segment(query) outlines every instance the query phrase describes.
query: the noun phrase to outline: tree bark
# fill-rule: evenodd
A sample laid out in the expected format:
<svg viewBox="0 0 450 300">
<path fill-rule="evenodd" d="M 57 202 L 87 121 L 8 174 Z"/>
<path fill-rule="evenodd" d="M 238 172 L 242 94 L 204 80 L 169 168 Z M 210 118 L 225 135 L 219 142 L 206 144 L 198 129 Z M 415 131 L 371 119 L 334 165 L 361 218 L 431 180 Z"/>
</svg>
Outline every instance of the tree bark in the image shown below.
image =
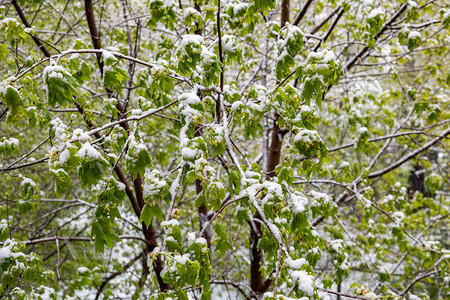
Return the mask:
<svg viewBox="0 0 450 300">
<path fill-rule="evenodd" d="M 115 171 L 120 181 L 125 184 L 126 188 L 125 190 L 137 217 L 140 217 L 141 212 L 145 202 L 143 198 L 142 183 L 142 179 L 139 173 L 133 183 L 136 196 L 133 193 L 128 183 L 125 175 L 117 165 Z M 97 49 L 101 49 L 101 44 L 96 23 L 93 9 L 92 0 L 85 0 L 85 6 L 86 16 L 94 48 Z M 147 242 L 149 252 L 153 251 L 157 246 L 156 234 L 152 223 L 148 227 L 142 222 L 142 231 Z M 163 267 L 163 263 L 159 255 L 153 263 L 154 268 L 158 282 L 161 291 L 166 291 L 170 286 L 162 280 L 161 273 Z M 97 62 L 101 73 L 103 76 L 103 63 L 101 60 L 101 54 L 97 53 Z M 129 124 L 126 122 L 120 124 L 129 133 Z M 118 108 L 121 112 L 124 108 L 118 103 Z"/>
<path fill-rule="evenodd" d="M 305 15 L 310 5 L 313 1 L 314 0 L 308 0 L 304 5 L 299 13 L 295 19 L 293 23 L 293 25 L 298 25 Z"/>
<path fill-rule="evenodd" d="M 92 0 L 85 0 L 85 7 L 86 17 L 88 24 L 91 37 L 93 45 L 95 49 L 101 49 L 101 43 L 98 30 L 96 25 L 93 6 Z M 100 53 L 96 55 L 96 56 L 101 75 L 103 76 L 103 68 L 104 66 L 102 61 L 101 60 L 101 55 Z"/>
<path fill-rule="evenodd" d="M 262 234 L 261 229 L 262 220 L 261 219 L 261 215 L 256 211 L 253 216 L 253 220 L 250 221 L 250 258 L 251 264 L 250 268 L 251 274 L 251 289 L 259 298 L 268 289 L 272 282 L 270 278 L 264 280 L 260 269 L 263 262 L 263 254 L 262 250 L 258 249 L 258 244 Z M 284 134 L 281 130 L 277 123 L 279 116 L 276 112 L 271 133 L 271 141 L 268 154 L 267 165 L 263 168 L 267 171 L 266 179 L 269 179 L 275 176 L 275 167 L 279 164 L 281 155 L 282 142 Z M 284 27 L 287 22 L 289 22 L 289 12 L 290 0 L 283 0 L 281 6 L 282 9 L 281 14 L 281 27 Z"/>
</svg>

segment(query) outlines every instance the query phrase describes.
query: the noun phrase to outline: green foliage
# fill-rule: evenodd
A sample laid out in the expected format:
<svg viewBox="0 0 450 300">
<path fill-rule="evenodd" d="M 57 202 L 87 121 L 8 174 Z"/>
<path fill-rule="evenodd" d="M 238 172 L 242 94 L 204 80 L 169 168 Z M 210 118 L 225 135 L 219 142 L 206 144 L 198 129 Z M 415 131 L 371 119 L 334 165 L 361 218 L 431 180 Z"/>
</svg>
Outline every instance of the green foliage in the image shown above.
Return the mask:
<svg viewBox="0 0 450 300">
<path fill-rule="evenodd" d="M 0 60 L 2 60 L 2 61 L 7 57 L 10 52 L 7 48 L 7 46 L 3 44 L 0 44 Z"/>
<path fill-rule="evenodd" d="M 8 86 L 4 87 L 0 92 L 0 100 L 6 104 L 10 108 L 12 113 L 14 114 L 18 112 L 23 104 L 23 101 L 21 96 L 18 90 L 9 84 Z"/>
<path fill-rule="evenodd" d="M 282 43 L 280 47 L 281 54 L 277 61 L 276 72 L 276 76 L 279 81 L 292 73 L 291 69 L 295 64 L 294 58 L 298 52 L 302 49 L 303 45 L 303 34 L 301 30 L 296 26 L 289 25 L 279 32 L 282 38 Z"/>
<path fill-rule="evenodd" d="M 448 111 L 448 32 L 450 20 L 445 1 L 386 1 L 374 4 L 369 1 L 331 1 L 289 2 L 289 22 L 280 24 L 283 1 L 264 0 L 178 1 L 101 1 L 93 10 L 94 22 L 88 22 L 90 2 L 18 0 L 22 10 L 7 1 L 0 5 L 0 157 L 0 299 L 68 299 L 92 296 L 105 299 L 213 299 L 217 298 L 316 299 L 336 296 L 337 288 L 350 297 L 377 299 L 444 299 L 449 292 L 448 233 L 449 200 Z M 25 18 L 32 28 L 22 25 Z"/>
<path fill-rule="evenodd" d="M 158 23 L 162 24 L 166 27 L 172 29 L 174 28 L 174 24 L 176 16 L 175 11 L 175 3 L 166 3 L 165 1 L 157 0 L 150 0 L 149 3 L 149 8 L 151 16 L 146 25 L 151 29 L 154 29 Z"/>
<path fill-rule="evenodd" d="M 20 148 L 18 148 L 19 144 L 19 140 L 12 138 L 8 139 L 4 138 L 1 140 L 0 141 L 0 153 L 1 153 L 5 156 L 7 156 L 16 151 Z"/>
<path fill-rule="evenodd" d="M 312 155 L 317 155 L 321 158 L 326 157 L 328 150 L 321 138 L 318 135 L 317 131 L 304 129 L 299 131 L 294 139 L 294 144 L 300 154 L 304 155 L 308 158 L 314 157 Z"/>
<path fill-rule="evenodd" d="M 295 62 L 294 58 L 290 55 L 286 53 L 282 56 L 282 57 L 278 59 L 276 69 L 276 78 L 280 80 L 287 76 L 291 73 L 290 69 L 294 66 Z"/>
<path fill-rule="evenodd" d="M 59 104 L 64 106 L 68 103 L 72 102 L 74 97 L 77 93 L 76 87 L 78 87 L 78 84 L 74 77 L 68 74 L 62 67 L 58 66 L 49 66 L 44 70 L 44 74 L 43 76 L 47 86 L 47 94 L 48 104 L 53 107 Z"/>
<path fill-rule="evenodd" d="M 90 80 L 92 73 L 92 69 L 88 64 L 88 63 L 82 60 L 78 57 L 74 57 L 69 60 L 69 64 L 68 65 L 70 69 L 72 72 L 72 77 L 75 78 L 78 83 L 81 84 Z"/>
<path fill-rule="evenodd" d="M 86 142 L 82 147 L 77 154 L 81 159 L 80 165 L 78 169 L 78 177 L 82 184 L 89 187 L 98 183 L 102 179 L 105 174 L 106 168 L 108 166 L 108 162 L 102 157 L 100 153 L 91 146 L 89 142 Z"/>
<path fill-rule="evenodd" d="M 272 0 L 253 0 L 251 1 L 255 8 L 255 9 L 260 10 L 261 10 L 262 13 L 266 15 L 270 9 L 276 8 L 275 7 L 276 1 Z"/>
<path fill-rule="evenodd" d="M 95 219 L 92 223 L 91 232 L 91 237 L 95 238 L 95 249 L 99 252 L 104 252 L 104 246 L 113 247 L 115 242 L 120 242 L 121 240 L 114 231 L 115 218 L 120 218 L 120 213 L 118 208 L 125 196 L 124 185 L 119 183 L 114 179 L 110 177 L 107 181 L 99 186 L 102 190 L 98 196 L 98 205 L 95 214 Z"/>
<path fill-rule="evenodd" d="M 25 246 L 10 239 L 6 239 L 0 249 L 3 258 L 0 261 L 0 297 L 5 296 L 5 292 L 13 291 L 13 292 L 18 298 L 26 296 L 33 289 L 28 286 L 14 287 L 19 279 L 25 283 L 30 283 L 45 284 L 48 280 L 52 280 L 54 276 L 54 273 L 44 268 L 42 260 L 34 253 L 26 254 L 22 252 Z M 55 295 L 55 291 L 51 288 L 46 292 Z M 36 294 L 42 294 L 37 288 Z"/>
<path fill-rule="evenodd" d="M 146 167 L 150 167 L 151 163 L 151 157 L 146 146 L 142 144 L 135 142 L 133 138 L 128 147 L 128 151 L 126 156 L 127 162 L 127 168 L 130 173 L 135 180 L 138 174 L 144 174 Z"/>
<path fill-rule="evenodd" d="M 207 129 L 206 136 L 206 141 L 208 144 L 208 151 L 210 155 L 214 157 L 215 156 L 223 154 L 225 150 L 226 144 L 225 138 L 224 135 L 223 127 L 219 126 L 215 126 Z"/>
<path fill-rule="evenodd" d="M 164 218 L 163 214 L 160 208 L 156 206 L 152 206 L 148 204 L 146 204 L 143 209 L 141 213 L 141 215 L 139 219 L 139 222 L 143 222 L 149 227 L 154 217 L 158 219 L 161 222 Z"/>
<path fill-rule="evenodd" d="M 442 22 L 442 26 L 446 29 L 449 29 L 450 27 L 450 15 L 447 11 L 447 13 L 443 14 Z"/>
<path fill-rule="evenodd" d="M 187 12 L 185 17 L 184 24 L 190 28 L 189 31 L 190 33 L 194 33 L 194 31 L 202 29 L 204 25 L 202 15 L 200 12 L 195 9 L 190 7 Z"/>
<path fill-rule="evenodd" d="M 113 66 L 115 67 L 107 68 L 105 70 L 103 79 L 105 88 L 107 89 L 114 90 L 118 92 L 122 91 L 125 80 L 129 79 L 127 71 L 117 66 Z"/>
<path fill-rule="evenodd" d="M 17 1 L 20 5 L 33 4 L 42 4 L 43 2 L 43 0 L 19 0 Z"/>
<path fill-rule="evenodd" d="M 29 40 L 29 37 L 26 30 L 24 25 L 20 24 L 16 19 L 10 18 L 3 18 L 3 14 L 0 18 L 0 30 L 5 36 L 11 47 L 19 46 L 20 44 L 25 43 Z"/>
<path fill-rule="evenodd" d="M 209 207 L 210 205 L 212 209 L 217 210 L 220 208 L 222 200 L 225 198 L 226 192 L 224 185 L 220 182 L 218 181 L 213 181 L 206 187 L 205 192 L 205 197 Z"/>
<path fill-rule="evenodd" d="M 296 74 L 300 82 L 304 82 L 303 90 L 301 95 L 307 106 L 310 106 L 311 99 L 315 99 L 317 106 L 321 109 L 322 103 L 323 93 L 327 91 L 329 85 L 333 85 L 338 83 L 342 72 L 340 65 L 334 60 L 335 54 L 332 52 L 324 50 L 323 52 L 312 52 L 309 54 L 307 62 L 296 69 Z"/>
<path fill-rule="evenodd" d="M 178 65 L 178 69 L 181 74 L 186 75 L 191 75 L 192 71 L 196 69 L 197 64 L 200 62 L 201 58 L 202 49 L 201 45 L 203 40 L 201 36 L 197 35 L 186 35 L 183 37 L 183 41 L 179 48 L 177 52 L 178 60 L 179 60 Z"/>
<path fill-rule="evenodd" d="M 102 218 L 97 218 L 97 220 L 92 223 L 91 236 L 95 238 L 95 247 L 96 251 L 100 252 L 104 252 L 104 246 L 113 247 L 115 242 L 120 242 L 121 240 L 113 231 L 108 221 Z"/>
<path fill-rule="evenodd" d="M 63 169 L 59 168 L 60 169 L 50 169 L 50 172 L 55 176 L 56 182 L 56 186 L 55 191 L 56 189 L 56 194 L 60 194 L 64 191 L 70 187 L 71 179 L 68 173 Z"/>
<path fill-rule="evenodd" d="M 231 250 L 233 249 L 232 245 L 229 240 L 228 231 L 226 227 L 220 224 L 216 224 L 215 228 L 216 236 L 213 238 L 212 242 L 215 246 L 215 251 L 219 252 L 221 256 L 225 254 L 227 250 Z"/>
</svg>

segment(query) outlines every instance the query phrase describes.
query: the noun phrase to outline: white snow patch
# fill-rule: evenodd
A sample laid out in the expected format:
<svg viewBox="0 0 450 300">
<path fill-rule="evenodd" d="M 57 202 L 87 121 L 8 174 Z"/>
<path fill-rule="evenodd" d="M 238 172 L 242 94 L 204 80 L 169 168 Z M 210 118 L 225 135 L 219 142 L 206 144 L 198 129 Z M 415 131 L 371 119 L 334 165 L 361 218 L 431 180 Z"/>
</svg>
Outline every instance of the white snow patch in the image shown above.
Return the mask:
<svg viewBox="0 0 450 300">
<path fill-rule="evenodd" d="M 83 159 L 87 159 L 91 160 L 98 159 L 102 158 L 101 154 L 93 147 L 91 146 L 90 142 L 85 142 L 84 144 L 77 153 L 77 156 Z"/>
<path fill-rule="evenodd" d="M 292 211 L 295 214 L 301 213 L 301 212 L 305 211 L 306 207 L 308 204 L 308 200 L 306 197 L 292 193 L 291 195 Z"/>
<path fill-rule="evenodd" d="M 298 282 L 298 288 L 309 295 L 309 296 L 313 296 L 314 292 L 314 283 L 313 276 L 308 274 L 306 271 L 302 270 L 298 270 L 294 271 L 290 270 L 289 273 L 292 278 L 296 281 Z"/>
</svg>

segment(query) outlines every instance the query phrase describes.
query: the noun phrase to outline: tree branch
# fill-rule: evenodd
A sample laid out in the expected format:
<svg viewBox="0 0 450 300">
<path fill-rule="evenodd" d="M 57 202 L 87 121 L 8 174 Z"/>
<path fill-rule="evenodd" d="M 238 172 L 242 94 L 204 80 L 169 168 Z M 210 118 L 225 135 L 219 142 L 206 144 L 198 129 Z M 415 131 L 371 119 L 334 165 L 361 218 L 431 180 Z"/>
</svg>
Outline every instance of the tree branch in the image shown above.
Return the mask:
<svg viewBox="0 0 450 300">
<path fill-rule="evenodd" d="M 89 242 L 93 240 L 92 238 L 88 237 L 69 236 L 65 237 L 61 236 L 55 236 L 51 237 L 48 237 L 44 238 L 34 239 L 22 241 L 20 242 L 27 245 L 42 244 L 40 243 L 54 242 L 55 240 L 64 241 L 84 241 Z M 125 235 L 119 236 L 120 239 L 138 240 L 148 244 L 148 241 L 140 237 Z M 0 246 L 4 244 L 4 242 L 0 242 Z"/>
<path fill-rule="evenodd" d="M 310 4 L 314 1 L 312 0 L 307 0 L 307 1 L 302 8 L 292 24 L 296 26 L 298 25 L 303 18 L 307 11 L 310 6 Z"/>
<path fill-rule="evenodd" d="M 374 178 L 379 177 L 395 169 L 404 163 L 413 158 L 419 154 L 425 151 L 443 139 L 448 135 L 450 134 L 450 128 L 446 130 L 445 130 L 441 135 L 427 143 L 423 146 L 417 149 L 406 156 L 400 159 L 394 163 L 387 167 L 381 170 L 374 172 L 368 174 L 368 178 Z"/>
<path fill-rule="evenodd" d="M 341 9 L 341 7 L 337 7 L 321 22 L 315 27 L 314 27 L 310 33 L 312 35 L 316 33 L 323 26 Z"/>
<path fill-rule="evenodd" d="M 338 15 L 330 27 L 326 34 L 319 42 L 314 48 L 313 51 L 317 51 L 317 50 L 329 37 L 340 19 L 343 16 L 344 10 L 345 9 L 341 8 Z"/>
<path fill-rule="evenodd" d="M 27 20 L 20 6 L 17 2 L 18 1 L 14 0 L 11 2 L 19 16 L 22 22 L 27 28 L 31 28 L 31 26 Z M 51 55 L 47 48 L 42 44 L 41 40 L 36 37 L 33 35 L 31 35 L 31 36 L 38 47 L 46 57 L 50 57 Z"/>
<path fill-rule="evenodd" d="M 119 275 L 125 272 L 137 261 L 143 257 L 147 255 L 148 251 L 144 249 L 144 251 L 130 261 L 125 265 L 121 271 L 118 271 L 114 272 L 105 278 L 104 279 L 102 283 L 98 289 L 97 292 L 95 299 L 98 300 L 103 290 L 109 282 L 110 281 Z"/>
<path fill-rule="evenodd" d="M 271 284 L 271 280 L 267 279 L 264 283 L 260 269 L 263 259 L 263 253 L 261 249 L 258 249 L 258 244 L 262 234 L 261 230 L 262 216 L 257 209 L 253 215 L 253 219 L 261 221 L 261 222 L 254 222 L 254 226 L 250 226 L 250 238 L 251 284 L 252 291 L 258 294 L 263 294 Z M 281 155 L 282 142 L 284 134 L 280 129 L 277 123 L 279 117 L 279 113 L 275 112 L 272 130 L 271 133 L 271 142 L 269 148 L 267 160 L 268 165 L 263 168 L 267 171 L 266 179 L 269 179 L 275 176 L 275 167 L 279 164 Z M 289 22 L 289 7 L 290 3 L 289 0 L 283 0 L 281 6 L 281 27 L 285 26 L 286 22 Z"/>
<path fill-rule="evenodd" d="M 216 22 L 218 39 L 218 49 L 219 59 L 221 63 L 221 68 L 219 76 L 220 84 L 220 91 L 223 92 L 224 80 L 224 72 L 223 57 L 222 40 L 221 31 L 220 12 L 220 8 L 221 4 L 220 0 L 218 0 L 218 6 L 216 18 Z M 219 93 L 217 96 L 215 108 L 216 115 L 216 119 L 217 123 L 221 123 L 221 114 L 220 99 L 221 95 Z"/>
<path fill-rule="evenodd" d="M 405 3 L 400 8 L 391 18 L 391 19 L 386 22 L 378 33 L 374 36 L 374 41 L 377 41 L 381 36 L 396 19 L 399 18 L 406 9 L 408 5 L 409 4 Z M 358 60 L 362 58 L 365 53 L 372 49 L 369 46 L 365 45 L 347 64 L 343 67 L 344 72 L 348 72 L 358 61 Z"/>
<path fill-rule="evenodd" d="M 90 33 L 94 48 L 97 49 L 101 49 L 101 43 L 98 31 L 95 20 L 93 5 L 92 0 L 85 0 L 85 7 L 86 17 L 88 24 Z M 102 61 L 101 60 L 101 54 L 97 54 L 97 61 L 100 71 L 102 77 L 103 75 L 103 69 L 104 65 Z"/>
<path fill-rule="evenodd" d="M 354 299 L 366 300 L 370 300 L 371 298 L 364 297 L 362 296 L 346 294 L 333 291 L 332 291 L 325 289 L 321 288 L 317 288 L 318 290 L 323 292 L 340 296 L 342 296 Z"/>
</svg>

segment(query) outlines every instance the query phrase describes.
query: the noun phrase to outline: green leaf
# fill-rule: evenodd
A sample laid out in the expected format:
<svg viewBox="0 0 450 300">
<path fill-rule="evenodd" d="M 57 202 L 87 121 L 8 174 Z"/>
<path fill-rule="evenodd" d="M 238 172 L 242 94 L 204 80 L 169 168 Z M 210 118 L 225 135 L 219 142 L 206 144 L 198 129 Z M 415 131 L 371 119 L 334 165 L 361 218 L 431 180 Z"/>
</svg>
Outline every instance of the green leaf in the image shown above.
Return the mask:
<svg viewBox="0 0 450 300">
<path fill-rule="evenodd" d="M 107 183 L 107 187 L 102 191 L 98 197 L 100 203 L 107 203 L 111 204 L 120 205 L 123 199 L 125 198 L 126 194 L 125 189 L 124 191 L 124 186 L 119 186 L 119 184 L 114 178 L 110 177 L 110 178 L 106 177 Z"/>
<path fill-rule="evenodd" d="M 149 7 L 151 16 L 146 25 L 151 29 L 154 29 L 158 23 L 163 24 L 166 28 L 170 29 L 174 29 L 174 22 L 176 21 L 175 4 L 174 2 L 167 2 L 160 0 L 155 0 L 151 1 Z"/>
<path fill-rule="evenodd" d="M 208 146 L 209 154 L 213 157 L 223 154 L 225 151 L 226 144 L 222 126 L 215 126 L 207 129 L 207 132 L 205 136 L 205 139 L 208 144 Z"/>
<path fill-rule="evenodd" d="M 165 240 L 167 247 L 170 252 L 174 252 L 176 251 L 180 253 L 183 253 L 183 249 L 179 243 L 175 241 L 171 240 Z"/>
<path fill-rule="evenodd" d="M 62 191 L 66 190 L 70 187 L 71 179 L 67 172 L 60 168 L 56 170 L 50 168 L 50 172 L 55 176 L 56 182 L 56 191 L 57 195 L 61 195 Z"/>
<path fill-rule="evenodd" d="M 93 71 L 91 67 L 84 61 L 80 61 L 77 67 L 75 72 L 72 75 L 77 81 L 80 85 L 81 84 L 85 82 L 89 82 L 91 80 L 91 76 Z"/>
<path fill-rule="evenodd" d="M 150 226 L 154 216 L 156 218 L 161 221 L 165 219 L 162 212 L 160 208 L 156 206 L 152 206 L 148 204 L 146 204 L 143 209 L 141 213 L 141 215 L 139 219 L 139 222 L 143 222 L 147 225 L 147 229 Z"/>
<path fill-rule="evenodd" d="M 236 217 L 240 225 L 241 223 L 241 226 L 244 222 L 244 220 L 250 221 L 250 217 L 246 209 L 241 209 L 236 213 Z"/>
<path fill-rule="evenodd" d="M 303 106 L 301 112 L 301 117 L 302 123 L 306 129 L 314 130 L 317 125 L 318 125 L 320 120 L 319 116 L 315 110 L 314 109 L 307 106 Z"/>
<path fill-rule="evenodd" d="M 69 102 L 73 102 L 73 97 L 77 94 L 77 90 L 74 88 L 78 86 L 77 81 L 71 76 L 67 74 L 60 71 L 53 71 L 50 76 L 46 74 L 47 91 L 48 97 L 48 101 L 49 105 L 53 107 L 57 104 L 64 106 Z"/>
<path fill-rule="evenodd" d="M 419 33 L 416 31 L 410 31 L 408 37 L 408 49 L 411 51 L 420 46 L 421 42 L 421 40 L 420 33 Z"/>
<path fill-rule="evenodd" d="M 207 203 L 212 209 L 217 210 L 220 208 L 222 200 L 225 198 L 226 192 L 226 191 L 222 183 L 217 181 L 218 182 L 214 182 L 210 183 L 206 189 L 205 194 L 208 201 Z"/>
<path fill-rule="evenodd" d="M 307 214 L 306 212 L 304 213 L 300 213 L 295 215 L 292 220 L 291 227 L 293 231 L 296 230 L 294 231 L 302 232 L 304 229 L 309 227 L 309 223 L 307 218 Z"/>
<path fill-rule="evenodd" d="M 380 280 L 380 281 L 384 282 L 388 282 L 390 279 L 390 274 L 387 272 L 380 272 L 382 273 L 378 273 Z"/>
<path fill-rule="evenodd" d="M 261 10 L 261 12 L 266 16 L 270 9 L 274 9 L 276 5 L 276 1 L 274 0 L 253 0 L 250 2 L 254 3 L 255 8 Z"/>
<path fill-rule="evenodd" d="M 450 28 L 450 14 L 448 13 L 446 13 L 443 18 L 442 20 L 442 24 L 443 28 L 448 29 Z"/>
<path fill-rule="evenodd" d="M 104 84 L 105 88 L 119 92 L 122 91 L 124 81 L 129 79 L 127 72 L 121 68 L 116 66 L 115 68 L 105 70 L 104 75 Z"/>
<path fill-rule="evenodd" d="M 222 256 L 223 255 L 225 254 L 227 250 L 231 250 L 233 249 L 232 245 L 229 241 L 220 239 L 222 240 L 217 242 L 217 244 L 215 248 L 215 252 L 219 252 Z"/>
<path fill-rule="evenodd" d="M 10 51 L 8 50 L 6 45 L 2 44 L 0 44 L 0 61 L 4 61 L 7 56 L 8 55 Z"/>
<path fill-rule="evenodd" d="M 105 50 L 103 50 L 102 54 L 102 58 L 104 62 L 105 66 L 110 66 L 117 62 L 117 58 L 110 52 Z"/>
<path fill-rule="evenodd" d="M 149 227 L 153 219 L 153 216 L 150 211 L 150 206 L 147 204 L 146 204 L 143 209 L 140 216 L 139 221 L 140 223 L 144 222 L 147 226 L 147 228 Z"/>
<path fill-rule="evenodd" d="M 195 207 L 198 208 L 199 208 L 201 205 L 206 204 L 206 200 L 203 194 L 204 193 L 200 193 L 197 197 L 195 201 Z"/>
<path fill-rule="evenodd" d="M 8 139 L 4 138 L 0 140 L 0 153 L 3 153 L 5 157 L 19 149 L 19 140 L 12 138 Z"/>
<path fill-rule="evenodd" d="M 95 237 L 95 247 L 97 251 L 102 253 L 104 250 L 104 246 L 113 247 L 115 242 L 120 242 L 121 240 L 112 230 L 109 223 L 101 218 L 97 219 L 99 220 L 93 222 L 91 230 L 91 237 Z"/>
<path fill-rule="evenodd" d="M 84 186 L 91 186 L 97 184 L 102 178 L 105 173 L 105 169 L 108 164 L 107 162 L 101 159 L 96 160 L 85 160 L 81 161 L 81 165 L 78 171 L 78 177 L 81 182 Z"/>
<path fill-rule="evenodd" d="M 20 200 L 18 204 L 19 210 L 22 214 L 24 214 L 30 211 L 33 207 L 32 203 L 28 200 Z"/>
<path fill-rule="evenodd" d="M 230 170 L 228 175 L 229 177 L 229 189 L 228 187 L 229 192 L 236 193 L 234 194 L 239 194 L 241 189 L 240 184 L 240 174 L 239 172 L 234 170 Z"/>
<path fill-rule="evenodd" d="M 137 174 L 144 174 L 145 172 L 145 168 L 151 166 L 151 157 L 147 149 L 143 149 L 135 148 L 130 147 L 129 150 L 128 156 L 133 159 L 128 159 L 127 162 L 127 167 L 133 178 L 134 180 L 137 176 Z M 137 158 L 136 156 L 137 153 Z"/>
<path fill-rule="evenodd" d="M 319 88 L 315 90 L 317 91 L 316 94 L 316 98 L 315 96 L 316 103 L 320 110 L 321 110 L 322 106 L 322 103 L 323 93 L 320 87 Z"/>
<path fill-rule="evenodd" d="M 4 90 L 0 95 L 0 100 L 5 103 L 10 108 L 12 113 L 16 113 L 23 104 L 23 101 L 18 90 L 9 84 L 6 88 L 6 93 Z"/>
<path fill-rule="evenodd" d="M 222 225 L 219 223 L 218 222 L 215 226 L 215 231 L 221 239 L 227 240 L 228 238 L 228 232 L 226 228 Z"/>
<path fill-rule="evenodd" d="M 293 67 L 295 63 L 294 58 L 290 55 L 286 53 L 281 59 L 278 59 L 276 67 L 276 77 L 279 81 L 291 74 L 291 68 Z"/>
<path fill-rule="evenodd" d="M 187 292 L 185 290 L 181 290 L 178 292 L 178 296 L 177 298 L 181 300 L 187 300 L 189 299 L 187 295 Z"/>
<path fill-rule="evenodd" d="M 11 47 L 14 48 L 17 46 L 20 46 L 20 44 L 25 42 L 29 40 L 29 36 L 25 30 L 25 26 L 15 19 L 13 18 L 3 18 L 3 14 L 2 16 L 0 16 L 3 20 L 1 20 L 0 29 L 6 36 L 6 40 L 10 42 Z"/>
<path fill-rule="evenodd" d="M 306 80 L 303 88 L 302 95 L 302 100 L 306 102 L 304 103 L 308 106 L 310 105 L 310 101 L 313 95 L 315 89 L 311 81 L 312 80 Z"/>
<path fill-rule="evenodd" d="M 301 130 L 294 138 L 294 146 L 298 149 L 299 153 L 304 155 L 308 158 L 312 158 L 314 155 L 318 155 L 320 159 L 324 157 L 328 154 L 328 150 L 324 143 L 315 130 Z"/>
<path fill-rule="evenodd" d="M 18 0 L 18 3 L 23 6 L 23 5 L 28 4 L 43 4 L 43 0 Z"/>
</svg>

